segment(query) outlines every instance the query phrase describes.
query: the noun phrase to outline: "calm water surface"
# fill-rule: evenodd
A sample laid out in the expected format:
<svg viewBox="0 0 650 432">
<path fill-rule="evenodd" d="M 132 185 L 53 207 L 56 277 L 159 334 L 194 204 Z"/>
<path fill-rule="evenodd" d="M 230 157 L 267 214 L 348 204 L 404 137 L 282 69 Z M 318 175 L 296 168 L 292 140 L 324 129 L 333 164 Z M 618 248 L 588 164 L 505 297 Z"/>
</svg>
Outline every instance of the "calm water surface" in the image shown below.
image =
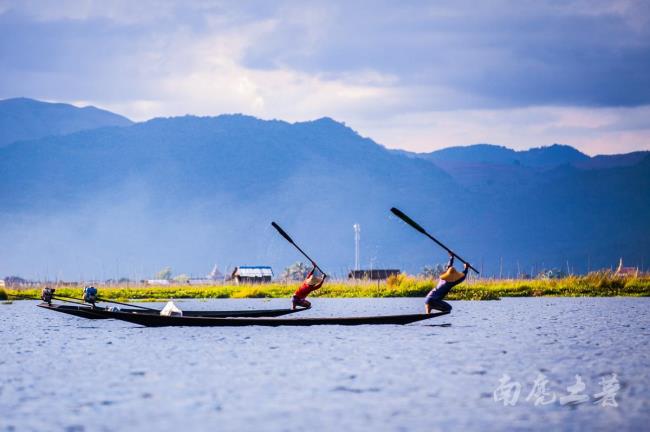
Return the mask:
<svg viewBox="0 0 650 432">
<path fill-rule="evenodd" d="M 453 314 L 409 326 L 186 328 L 145 328 L 117 321 L 92 321 L 43 310 L 26 301 L 0 306 L 0 430 L 65 430 L 69 431 L 184 430 L 329 431 L 333 430 L 424 431 L 449 430 L 647 430 L 650 419 L 650 299 L 533 298 L 483 302 L 453 302 Z M 313 299 L 314 309 L 297 316 L 335 316 L 413 313 L 421 311 L 422 299 Z M 287 300 L 216 300 L 177 302 L 182 309 L 283 308 Z M 587 401 L 574 406 L 562 405 L 559 398 L 568 394 L 567 388 L 576 383 L 576 374 L 584 382 Z M 618 407 L 603 407 L 594 395 L 604 390 L 601 381 L 611 378 L 614 373 L 620 388 L 612 387 Z M 493 397 L 505 373 L 513 390 L 507 406 Z M 531 393 L 536 379 L 547 384 L 541 391 L 544 404 L 536 405 Z M 519 397 L 515 399 L 517 384 L 521 385 Z"/>
</svg>

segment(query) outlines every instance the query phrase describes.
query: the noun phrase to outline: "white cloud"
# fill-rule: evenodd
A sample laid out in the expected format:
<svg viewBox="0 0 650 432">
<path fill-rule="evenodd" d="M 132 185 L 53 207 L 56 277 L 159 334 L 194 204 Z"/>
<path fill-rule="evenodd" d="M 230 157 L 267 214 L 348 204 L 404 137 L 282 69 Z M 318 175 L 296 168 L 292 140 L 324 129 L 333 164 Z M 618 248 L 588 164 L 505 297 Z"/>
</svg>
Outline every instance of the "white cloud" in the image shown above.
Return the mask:
<svg viewBox="0 0 650 432">
<path fill-rule="evenodd" d="M 341 119 L 353 118 L 356 113 L 373 110 L 375 106 L 398 98 L 398 90 L 395 86 L 395 78 L 369 69 L 337 79 L 286 68 L 261 69 L 247 68 L 239 62 L 249 46 L 255 44 L 278 24 L 273 21 L 263 21 L 213 36 L 209 35 L 189 41 L 183 36 L 176 35 L 171 41 L 147 48 L 145 52 L 136 55 L 146 57 L 141 74 L 149 77 L 145 86 L 150 89 L 146 98 L 134 98 L 130 101 L 95 100 L 93 103 L 119 112 L 135 120 L 144 120 L 156 116 L 168 116 L 189 114 L 204 115 L 217 115 L 223 113 L 241 112 L 267 118 L 279 118 L 292 121 L 306 120 L 326 116 L 332 116 Z M 164 61 L 164 68 L 155 65 Z M 182 53 L 177 56 L 170 53 Z"/>
</svg>

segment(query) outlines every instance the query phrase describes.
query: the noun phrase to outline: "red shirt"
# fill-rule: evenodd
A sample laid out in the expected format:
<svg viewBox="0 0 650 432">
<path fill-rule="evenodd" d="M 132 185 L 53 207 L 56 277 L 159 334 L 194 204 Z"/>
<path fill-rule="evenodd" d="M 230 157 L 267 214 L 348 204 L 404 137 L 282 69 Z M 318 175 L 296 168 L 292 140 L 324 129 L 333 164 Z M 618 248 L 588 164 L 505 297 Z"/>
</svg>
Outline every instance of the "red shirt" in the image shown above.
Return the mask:
<svg viewBox="0 0 650 432">
<path fill-rule="evenodd" d="M 294 292 L 294 297 L 300 299 L 304 299 L 312 292 L 318 289 L 323 285 L 324 279 L 316 285 L 312 286 L 307 283 L 307 280 L 313 275 L 313 271 L 311 271 L 305 280 L 295 293 Z"/>
</svg>

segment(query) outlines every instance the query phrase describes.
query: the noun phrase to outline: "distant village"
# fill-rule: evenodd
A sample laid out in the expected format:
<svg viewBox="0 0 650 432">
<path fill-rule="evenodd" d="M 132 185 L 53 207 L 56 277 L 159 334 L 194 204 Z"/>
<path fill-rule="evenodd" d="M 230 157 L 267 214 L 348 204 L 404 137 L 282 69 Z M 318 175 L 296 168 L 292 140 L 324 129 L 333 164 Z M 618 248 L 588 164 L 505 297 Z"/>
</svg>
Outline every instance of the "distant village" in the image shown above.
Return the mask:
<svg viewBox="0 0 650 432">
<path fill-rule="evenodd" d="M 309 266 L 300 262 L 296 262 L 284 270 L 278 279 L 276 278 L 271 266 L 261 265 L 247 265 L 237 266 L 231 271 L 224 273 L 220 271 L 216 264 L 205 277 L 195 277 L 182 274 L 173 277 L 172 269 L 168 267 L 161 270 L 151 279 L 134 280 L 127 278 L 99 280 L 71 281 L 52 280 L 42 281 L 29 280 L 16 276 L 10 276 L 0 280 L 0 286 L 15 287 L 23 287 L 38 286 L 44 283 L 55 284 L 59 286 L 75 286 L 83 284 L 102 285 L 131 285 L 135 284 L 157 286 L 182 285 L 246 284 L 258 284 L 269 283 L 275 280 L 286 281 L 301 281 L 309 271 Z M 400 274 L 400 269 L 373 269 L 371 270 L 352 270 L 347 273 L 347 279 L 370 280 L 386 280 L 389 276 Z"/>
<path fill-rule="evenodd" d="M 161 270 L 150 279 L 133 280 L 128 278 L 97 280 L 71 281 L 57 280 L 30 280 L 15 276 L 10 276 L 0 279 L 0 287 L 26 288 L 39 286 L 43 284 L 54 284 L 58 286 L 77 286 L 87 284 L 102 286 L 131 285 L 169 286 L 174 285 L 196 285 L 243 284 L 241 285 L 270 283 L 274 281 L 289 282 L 301 281 L 307 274 L 310 267 L 302 262 L 297 262 L 286 268 L 277 278 L 271 266 L 263 265 L 246 265 L 236 266 L 233 270 L 224 273 L 220 271 L 216 264 L 205 277 L 195 277 L 184 274 L 173 276 L 172 270 L 168 267 Z M 337 280 L 376 281 L 383 281 L 394 275 L 398 275 L 403 272 L 398 269 L 361 269 L 349 271 Z M 636 277 L 642 274 L 641 270 L 637 267 L 625 266 L 621 257 L 617 266 L 603 271 L 613 271 L 614 275 L 624 277 Z M 535 278 L 542 279 L 554 279 L 569 276 L 566 272 L 559 269 L 542 270 Z M 443 270 L 442 264 L 430 267 L 425 267 L 418 276 L 424 279 L 435 279 Z M 519 274 L 515 279 L 534 279 L 529 274 Z"/>
</svg>

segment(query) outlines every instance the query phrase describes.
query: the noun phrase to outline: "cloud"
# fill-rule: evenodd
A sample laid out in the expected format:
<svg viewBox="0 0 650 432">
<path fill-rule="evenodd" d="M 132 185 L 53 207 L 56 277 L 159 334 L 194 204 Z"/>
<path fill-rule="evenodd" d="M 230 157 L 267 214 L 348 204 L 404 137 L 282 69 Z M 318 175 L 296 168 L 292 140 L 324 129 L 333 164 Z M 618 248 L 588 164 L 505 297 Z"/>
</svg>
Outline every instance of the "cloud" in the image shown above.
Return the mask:
<svg viewBox="0 0 650 432">
<path fill-rule="evenodd" d="M 84 102 L 110 109 L 137 120 L 183 114 L 215 115 L 225 112 L 241 112 L 262 117 L 296 121 L 331 115 L 387 145 L 421 149 L 488 141 L 523 146 L 563 142 L 587 147 L 613 136 L 614 132 L 580 124 L 569 126 L 548 122 L 547 117 L 562 118 L 570 111 L 589 122 L 602 120 L 602 112 L 645 113 L 650 101 L 650 9 L 644 1 L 501 1 L 479 4 L 464 1 L 420 2 L 300 2 L 138 1 L 0 1 L 0 97 L 28 96 L 47 100 Z M 647 120 L 638 115 L 634 127 L 619 120 L 617 142 L 601 148 L 611 152 L 648 144 Z"/>
<path fill-rule="evenodd" d="M 473 2 L 442 2 L 433 7 L 407 2 L 397 7 L 389 3 L 355 4 L 344 7 L 327 9 L 318 25 L 319 32 L 310 31 L 311 21 L 297 22 L 290 17 L 282 17 L 280 25 L 248 50 L 244 59 L 246 65 L 253 68 L 289 67 L 314 73 L 324 71 L 334 75 L 370 67 L 382 73 L 397 76 L 402 87 L 445 87 L 454 91 L 476 95 L 464 108 L 525 106 L 535 104 L 603 106 L 647 104 L 650 100 L 650 29 L 640 23 L 650 24 L 650 11 L 640 2 L 626 2 L 627 7 L 612 8 L 610 2 L 577 3 L 535 2 L 501 2 L 478 5 Z M 435 108 L 422 99 L 422 109 Z M 481 100 L 482 105 L 477 106 L 475 100 Z"/>
</svg>

